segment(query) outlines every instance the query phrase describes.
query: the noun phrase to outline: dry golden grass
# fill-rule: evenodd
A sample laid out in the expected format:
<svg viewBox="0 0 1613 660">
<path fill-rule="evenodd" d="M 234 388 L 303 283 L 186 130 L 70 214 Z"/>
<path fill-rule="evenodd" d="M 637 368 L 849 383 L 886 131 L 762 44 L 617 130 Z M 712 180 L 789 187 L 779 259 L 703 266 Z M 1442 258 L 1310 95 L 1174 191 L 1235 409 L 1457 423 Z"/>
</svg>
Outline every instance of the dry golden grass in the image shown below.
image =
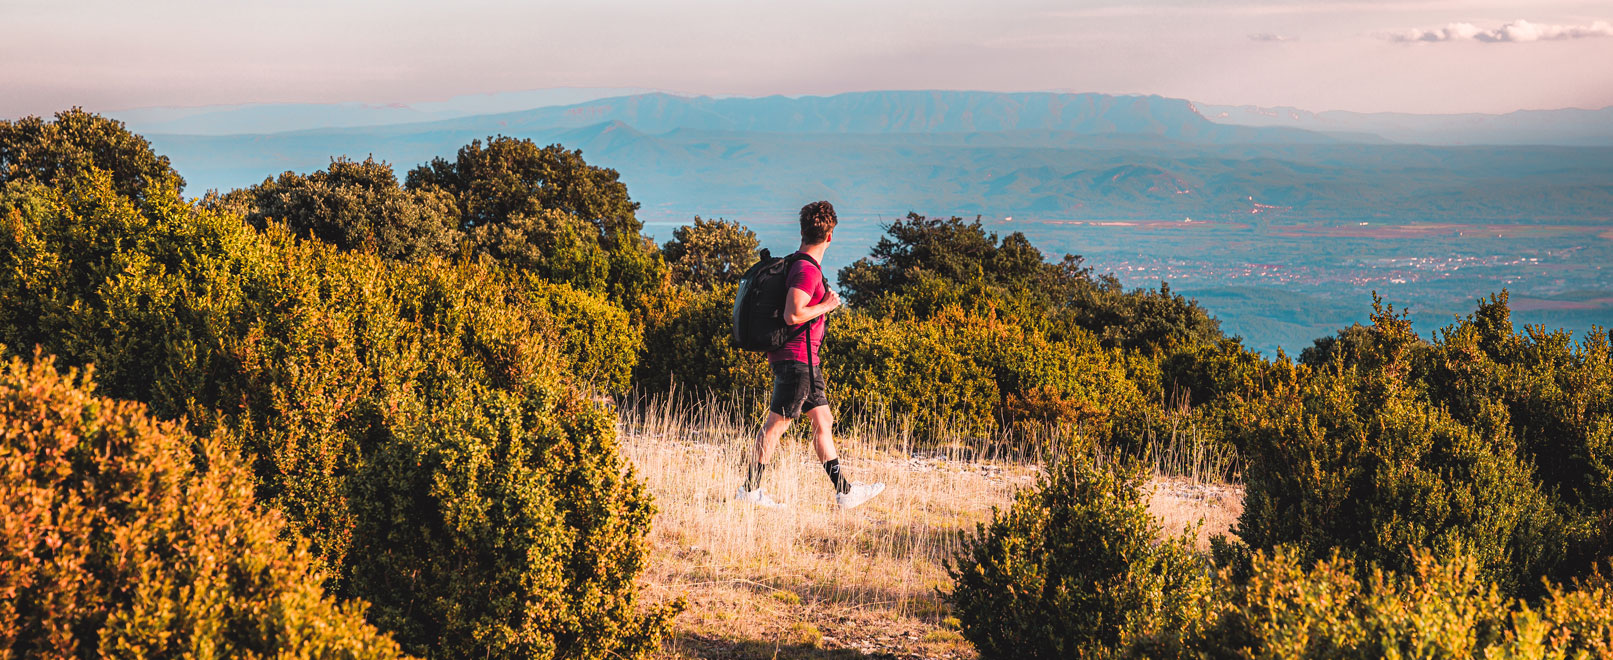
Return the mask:
<svg viewBox="0 0 1613 660">
<path fill-rule="evenodd" d="M 990 519 L 992 508 L 1007 506 L 1015 489 L 1034 483 L 1038 470 L 1033 463 L 989 460 L 960 452 L 915 453 L 906 449 L 905 434 L 877 424 L 850 424 L 836 439 L 843 464 L 854 481 L 884 481 L 888 490 L 860 508 L 842 512 L 834 506 L 831 486 L 800 425 L 787 434 L 763 481 L 767 493 L 790 506 L 783 510 L 763 510 L 732 501 L 756 425 L 724 402 L 709 400 L 681 408 L 654 401 L 624 408 L 622 427 L 625 451 L 654 496 L 658 512 L 652 530 L 652 555 L 641 581 L 646 596 L 658 601 L 684 595 L 690 604 L 661 653 L 666 658 L 832 658 L 880 657 L 973 658 L 976 653 L 956 632 L 937 591 L 951 585 L 943 564 L 959 549 L 959 533 Z M 1213 534 L 1224 533 L 1240 507 L 1241 489 L 1178 478 L 1160 480 L 1150 508 L 1172 534 L 1202 518 L 1201 545 Z"/>
</svg>

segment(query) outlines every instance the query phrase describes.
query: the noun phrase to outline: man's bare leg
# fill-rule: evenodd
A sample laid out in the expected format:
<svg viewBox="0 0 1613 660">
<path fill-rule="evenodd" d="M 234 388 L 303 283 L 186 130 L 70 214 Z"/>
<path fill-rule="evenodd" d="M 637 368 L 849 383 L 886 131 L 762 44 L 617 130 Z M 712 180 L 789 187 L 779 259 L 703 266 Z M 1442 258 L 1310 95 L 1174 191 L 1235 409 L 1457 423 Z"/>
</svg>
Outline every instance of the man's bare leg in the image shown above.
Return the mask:
<svg viewBox="0 0 1613 660">
<path fill-rule="evenodd" d="M 821 405 L 808 410 L 805 414 L 813 426 L 813 447 L 820 461 L 825 463 L 838 458 L 832 435 L 833 416 L 829 406 Z"/>
<path fill-rule="evenodd" d="M 775 451 L 781 437 L 791 424 L 791 419 L 770 411 L 747 457 L 747 463 L 745 481 L 736 497 L 769 507 L 781 506 L 761 492 L 761 481 L 767 465 Z"/>
<path fill-rule="evenodd" d="M 792 423 L 791 419 L 770 411 L 756 438 L 750 458 L 754 462 L 766 465 L 770 460 L 777 447 L 779 440 Z"/>
</svg>

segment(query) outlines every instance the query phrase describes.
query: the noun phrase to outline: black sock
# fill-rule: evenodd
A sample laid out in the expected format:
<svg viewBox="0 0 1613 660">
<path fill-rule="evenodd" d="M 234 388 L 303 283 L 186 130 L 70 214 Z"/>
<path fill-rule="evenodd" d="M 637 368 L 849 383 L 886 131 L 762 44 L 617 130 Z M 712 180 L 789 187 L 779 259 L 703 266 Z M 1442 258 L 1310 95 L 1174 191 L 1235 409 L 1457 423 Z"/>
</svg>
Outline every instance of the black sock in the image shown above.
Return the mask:
<svg viewBox="0 0 1613 660">
<path fill-rule="evenodd" d="M 746 491 L 753 492 L 759 488 L 763 473 L 766 467 L 763 463 L 753 461 L 748 468 L 747 475 L 744 486 Z"/>
<path fill-rule="evenodd" d="M 845 494 L 850 492 L 850 482 L 844 477 L 839 464 L 838 458 L 825 462 L 823 465 L 831 480 L 837 493 Z"/>
</svg>

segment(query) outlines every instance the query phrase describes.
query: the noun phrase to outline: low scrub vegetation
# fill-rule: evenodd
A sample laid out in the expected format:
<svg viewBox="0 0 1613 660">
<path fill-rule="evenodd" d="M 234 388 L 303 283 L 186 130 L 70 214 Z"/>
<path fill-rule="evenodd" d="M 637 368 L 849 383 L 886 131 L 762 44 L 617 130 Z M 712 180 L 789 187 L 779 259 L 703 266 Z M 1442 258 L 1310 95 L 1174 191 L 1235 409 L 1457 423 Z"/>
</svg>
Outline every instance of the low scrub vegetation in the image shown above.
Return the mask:
<svg viewBox="0 0 1613 660">
<path fill-rule="evenodd" d="M 1056 463 L 1035 487 L 1020 491 L 1011 507 L 980 528 L 949 569 L 955 583 L 947 598 L 961 622 L 962 632 L 986 658 L 1097 658 L 1113 656 L 1115 650 L 1152 644 L 1155 638 L 1179 634 L 1203 621 L 1210 603 L 1211 579 L 1193 550 L 1193 535 L 1185 533 L 1160 540 L 1161 529 L 1147 510 L 1146 473 L 1139 467 L 1100 467 L 1076 455 Z"/>
<path fill-rule="evenodd" d="M 297 658 L 398 658 L 399 646 L 364 620 L 363 601 L 338 602 L 320 589 L 318 565 L 302 542 L 284 543 L 281 516 L 254 504 L 252 475 L 231 452 L 229 433 L 195 437 L 175 423 L 153 420 L 142 405 L 98 396 L 89 372 L 59 371 L 48 357 L 28 360 L 13 356 L 0 363 L 0 613 L 0 648 L 8 658 L 178 657 Z"/>
</svg>

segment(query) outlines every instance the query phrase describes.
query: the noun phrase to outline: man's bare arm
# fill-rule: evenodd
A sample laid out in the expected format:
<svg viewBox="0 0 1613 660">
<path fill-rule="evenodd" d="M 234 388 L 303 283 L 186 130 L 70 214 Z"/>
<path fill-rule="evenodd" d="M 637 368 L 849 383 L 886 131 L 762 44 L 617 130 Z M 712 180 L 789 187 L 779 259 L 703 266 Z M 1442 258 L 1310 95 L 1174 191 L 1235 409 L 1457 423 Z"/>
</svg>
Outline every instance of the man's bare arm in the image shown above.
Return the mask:
<svg viewBox="0 0 1613 660">
<path fill-rule="evenodd" d="M 841 306 L 841 300 L 833 290 L 828 291 L 824 300 L 815 305 L 809 305 L 810 294 L 804 290 L 797 288 L 791 288 L 787 293 L 786 305 L 784 310 L 783 319 L 787 325 L 798 325 L 815 319 Z"/>
</svg>

